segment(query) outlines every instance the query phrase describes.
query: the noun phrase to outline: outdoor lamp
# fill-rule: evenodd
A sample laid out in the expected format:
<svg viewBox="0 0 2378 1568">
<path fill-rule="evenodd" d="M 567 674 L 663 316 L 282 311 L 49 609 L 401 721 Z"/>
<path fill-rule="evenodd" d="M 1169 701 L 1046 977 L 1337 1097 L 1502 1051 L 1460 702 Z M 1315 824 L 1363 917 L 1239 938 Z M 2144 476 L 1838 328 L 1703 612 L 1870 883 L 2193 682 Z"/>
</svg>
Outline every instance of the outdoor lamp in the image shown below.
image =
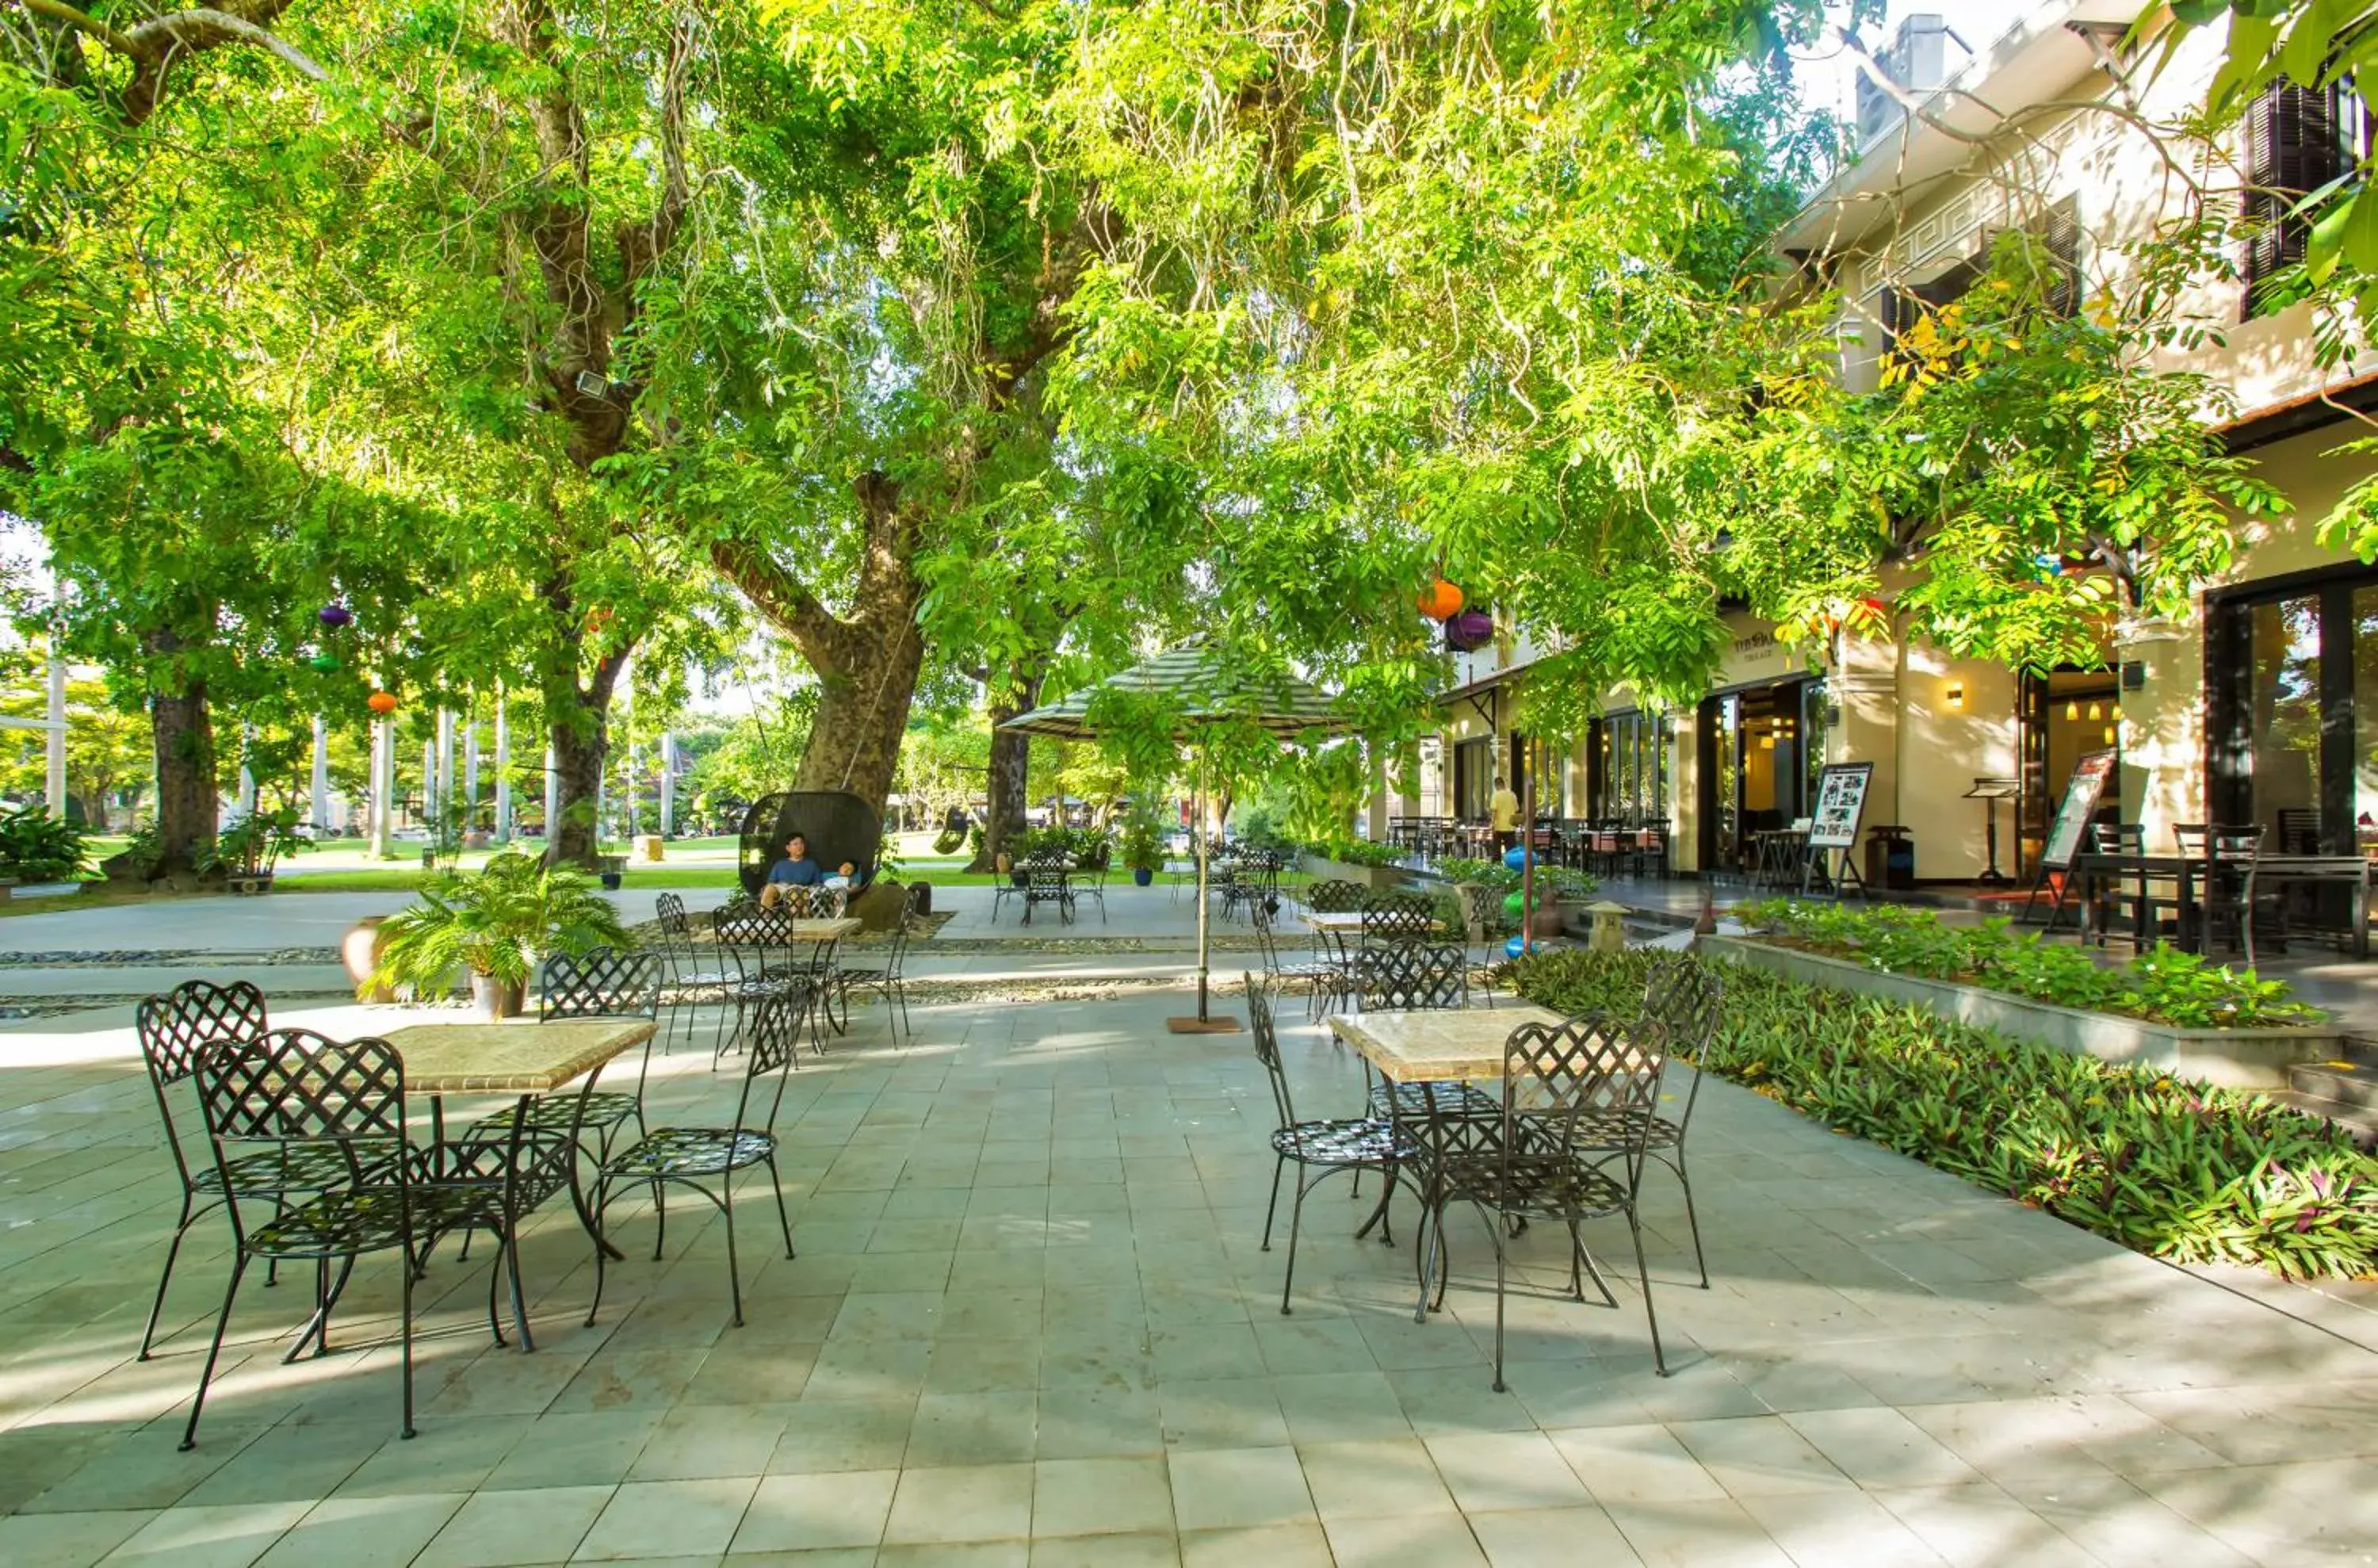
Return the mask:
<svg viewBox="0 0 2378 1568">
<path fill-rule="evenodd" d="M 2064 717 L 2067 721 L 2079 721 L 2079 706 L 2076 700 L 2068 700 L 2065 709 Z"/>
<path fill-rule="evenodd" d="M 1952 680 L 1946 683 L 1944 694 L 1947 705 L 1951 709 L 1962 709 L 1964 704 L 1964 688 L 1962 681 Z"/>
</svg>

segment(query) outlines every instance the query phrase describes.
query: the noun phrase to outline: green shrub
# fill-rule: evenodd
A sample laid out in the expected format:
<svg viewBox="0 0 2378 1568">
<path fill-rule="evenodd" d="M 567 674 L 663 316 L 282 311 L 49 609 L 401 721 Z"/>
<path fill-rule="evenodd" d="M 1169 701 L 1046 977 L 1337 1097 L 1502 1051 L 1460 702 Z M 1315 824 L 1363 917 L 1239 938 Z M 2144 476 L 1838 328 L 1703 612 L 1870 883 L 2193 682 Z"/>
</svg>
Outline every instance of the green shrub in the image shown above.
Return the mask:
<svg viewBox="0 0 2378 1568">
<path fill-rule="evenodd" d="M 1742 964 L 1723 964 L 1723 1018 L 1699 1065 L 1836 1128 L 1867 1139 L 2153 1256 L 2186 1262 L 2219 1261 L 2260 1266 L 2289 1277 L 2366 1277 L 2378 1271 L 2378 1164 L 2336 1128 L 2259 1097 L 1976 1030 L 1917 1007 L 1808 984 Z M 1519 995 L 1566 1013 L 1601 1009 L 1626 1018 L 1638 1012 L 1651 954 L 1560 950 L 1521 959 L 1512 968 Z"/>
<path fill-rule="evenodd" d="M 87 850 L 85 837 L 80 828 L 50 814 L 42 804 L 34 803 L 0 814 L 0 875 L 31 883 L 74 880 L 82 874 Z"/>
<path fill-rule="evenodd" d="M 2120 966 L 2101 965 L 2078 946 L 2048 943 L 2037 934 L 2017 934 L 2003 916 L 1971 926 L 1943 926 L 1933 911 L 1889 905 L 1856 910 L 1834 904 L 1783 899 L 1738 904 L 1733 913 L 1747 926 L 1778 934 L 1817 952 L 1856 959 L 1884 972 L 1968 983 L 2071 1007 L 2123 1015 L 2180 1028 L 2259 1027 L 2313 1022 L 2323 1017 L 2317 1009 L 2291 1000 L 2286 983 L 2218 965 L 2163 945 Z"/>
<path fill-rule="evenodd" d="M 1346 864 L 1375 868 L 1399 864 L 1406 857 L 1406 852 L 1392 844 L 1362 839 L 1340 838 L 1307 842 L 1299 847 L 1318 857 Z"/>
</svg>

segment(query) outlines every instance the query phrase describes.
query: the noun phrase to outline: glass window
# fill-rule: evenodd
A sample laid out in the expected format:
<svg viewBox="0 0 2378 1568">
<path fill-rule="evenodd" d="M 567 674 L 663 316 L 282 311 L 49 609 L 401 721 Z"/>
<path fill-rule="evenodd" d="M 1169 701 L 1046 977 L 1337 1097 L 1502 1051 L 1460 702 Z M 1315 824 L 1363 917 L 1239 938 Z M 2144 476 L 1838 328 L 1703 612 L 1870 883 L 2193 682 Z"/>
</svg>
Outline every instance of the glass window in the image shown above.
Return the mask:
<svg viewBox="0 0 2378 1568">
<path fill-rule="evenodd" d="M 2321 799 L 2321 615 L 2317 596 L 2261 602 L 2251 607 L 2248 715 L 2253 814 L 2276 840 L 2282 836 L 2281 812 L 2317 814 Z M 2355 593 L 2357 623 L 2361 610 L 2364 589 Z"/>
</svg>

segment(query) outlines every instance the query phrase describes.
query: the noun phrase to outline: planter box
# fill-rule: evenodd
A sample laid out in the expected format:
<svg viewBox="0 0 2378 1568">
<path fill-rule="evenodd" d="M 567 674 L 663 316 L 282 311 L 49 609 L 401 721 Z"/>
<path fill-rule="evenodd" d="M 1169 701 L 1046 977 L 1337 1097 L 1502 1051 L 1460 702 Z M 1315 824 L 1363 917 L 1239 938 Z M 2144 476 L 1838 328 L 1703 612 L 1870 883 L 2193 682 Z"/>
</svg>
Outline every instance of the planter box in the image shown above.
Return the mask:
<svg viewBox="0 0 2378 1568">
<path fill-rule="evenodd" d="M 1391 889 L 1402 887 L 1410 880 L 1410 874 L 1401 866 L 1370 867 L 1343 862 L 1300 851 L 1298 867 L 1315 881 L 1340 880 L 1379 888 Z"/>
<path fill-rule="evenodd" d="M 2156 1067 L 2232 1088 L 2286 1088 L 2288 1065 L 2335 1057 L 2342 1049 L 2342 1030 L 2336 1024 L 2245 1029 L 2192 1029 L 2071 1008 L 1979 987 L 1879 971 L 1844 959 L 1736 936 L 1703 935 L 1699 948 L 1710 956 L 1733 959 L 1809 983 L 1919 1005 L 1961 1022 L 2115 1063 Z"/>
</svg>

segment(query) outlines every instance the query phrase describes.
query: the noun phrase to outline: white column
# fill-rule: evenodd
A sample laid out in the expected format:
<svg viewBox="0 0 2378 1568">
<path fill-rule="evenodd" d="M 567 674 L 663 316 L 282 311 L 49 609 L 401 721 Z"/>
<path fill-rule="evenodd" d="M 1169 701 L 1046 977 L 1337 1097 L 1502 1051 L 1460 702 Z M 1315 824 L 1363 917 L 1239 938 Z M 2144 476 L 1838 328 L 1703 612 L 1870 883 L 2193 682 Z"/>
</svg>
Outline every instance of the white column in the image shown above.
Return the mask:
<svg viewBox="0 0 2378 1568">
<path fill-rule="evenodd" d="M 475 826 L 477 803 L 479 797 L 479 755 L 476 722 L 465 723 L 462 730 L 462 774 L 466 832 Z"/>
<path fill-rule="evenodd" d="M 495 722 L 496 742 L 495 841 L 499 844 L 509 844 L 513 833 L 508 719 L 503 695 L 499 693 L 497 701 Z"/>
<path fill-rule="evenodd" d="M 385 859 L 390 855 L 394 787 L 393 737 L 389 720 L 380 718 L 372 726 L 372 803 L 370 833 L 373 856 Z"/>
<path fill-rule="evenodd" d="M 311 800 L 310 806 L 312 824 L 318 833 L 327 832 L 330 825 L 329 799 L 330 795 L 328 758 L 327 724 L 323 717 L 318 714 L 312 720 L 312 745 L 310 788 Z"/>
<path fill-rule="evenodd" d="M 441 706 L 437 715 L 436 732 L 438 752 L 437 790 L 432 797 L 434 831 L 442 835 L 452 810 L 454 797 L 456 726 L 454 713 Z"/>
<path fill-rule="evenodd" d="M 660 743 L 661 770 L 659 805 L 659 832 L 666 838 L 674 833 L 674 802 L 676 770 L 676 747 L 673 733 L 664 731 Z"/>
<path fill-rule="evenodd" d="M 548 742 L 545 755 L 545 837 L 548 849 L 557 835 L 559 825 L 558 821 L 558 760 L 554 747 Z"/>
<path fill-rule="evenodd" d="M 433 848 L 436 841 L 437 744 L 433 738 L 424 740 L 422 766 L 424 786 L 421 798 L 421 814 Z"/>
<path fill-rule="evenodd" d="M 241 765 L 238 780 L 237 816 L 242 819 L 254 815 L 257 806 L 258 788 L 255 777 L 247 760 L 252 731 L 249 726 L 243 724 L 241 733 Z"/>
<path fill-rule="evenodd" d="M 63 630 L 63 621 L 54 620 L 50 631 L 47 676 L 46 799 L 48 813 L 54 818 L 64 821 L 66 802 L 66 685 L 67 669 L 59 649 Z M 94 831 L 103 829 L 104 822 L 89 825 Z"/>
</svg>

